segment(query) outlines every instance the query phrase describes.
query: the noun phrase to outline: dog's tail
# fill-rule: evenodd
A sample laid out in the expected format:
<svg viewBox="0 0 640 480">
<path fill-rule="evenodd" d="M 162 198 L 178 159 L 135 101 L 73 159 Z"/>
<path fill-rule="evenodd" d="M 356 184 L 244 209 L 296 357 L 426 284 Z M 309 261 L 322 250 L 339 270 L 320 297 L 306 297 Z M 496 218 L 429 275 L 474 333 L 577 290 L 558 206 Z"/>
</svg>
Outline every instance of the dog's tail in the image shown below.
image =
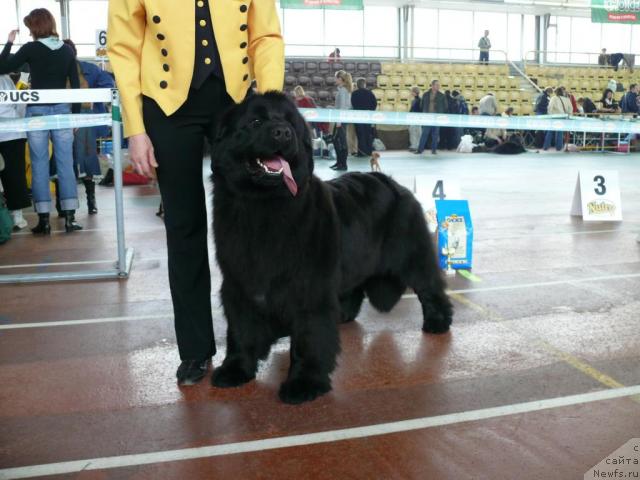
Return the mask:
<svg viewBox="0 0 640 480">
<path fill-rule="evenodd" d="M 384 312 L 389 312 L 398 302 L 406 289 L 406 285 L 397 277 L 390 275 L 373 277 L 367 280 L 364 285 L 364 289 L 371 305 L 379 311 Z"/>
</svg>

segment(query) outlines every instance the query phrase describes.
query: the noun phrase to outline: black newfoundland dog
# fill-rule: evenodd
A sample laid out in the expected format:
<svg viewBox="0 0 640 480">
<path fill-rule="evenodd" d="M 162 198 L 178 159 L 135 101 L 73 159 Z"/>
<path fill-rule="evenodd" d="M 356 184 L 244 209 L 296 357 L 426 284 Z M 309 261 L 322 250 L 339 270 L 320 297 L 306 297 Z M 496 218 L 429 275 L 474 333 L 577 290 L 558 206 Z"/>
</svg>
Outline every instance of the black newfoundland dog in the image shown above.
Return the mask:
<svg viewBox="0 0 640 480">
<path fill-rule="evenodd" d="M 295 404 L 311 400 L 331 390 L 330 374 L 334 369 L 339 348 L 338 323 L 355 320 L 366 294 L 373 307 L 385 312 L 391 310 L 408 286 L 415 291 L 422 305 L 424 331 L 428 333 L 446 333 L 451 323 L 452 306 L 447 296 L 421 206 L 410 191 L 381 173 L 349 173 L 326 183 L 313 175 L 314 164 L 308 126 L 291 101 L 278 92 L 252 96 L 232 109 L 224 117 L 213 146 L 214 174 L 213 222 L 217 259 L 223 276 L 221 299 L 228 325 L 226 358 L 213 374 L 212 384 L 219 387 L 232 387 L 246 383 L 255 377 L 258 360 L 267 358 L 272 344 L 280 337 L 291 336 L 289 373 L 278 393 L 284 402 Z"/>
</svg>

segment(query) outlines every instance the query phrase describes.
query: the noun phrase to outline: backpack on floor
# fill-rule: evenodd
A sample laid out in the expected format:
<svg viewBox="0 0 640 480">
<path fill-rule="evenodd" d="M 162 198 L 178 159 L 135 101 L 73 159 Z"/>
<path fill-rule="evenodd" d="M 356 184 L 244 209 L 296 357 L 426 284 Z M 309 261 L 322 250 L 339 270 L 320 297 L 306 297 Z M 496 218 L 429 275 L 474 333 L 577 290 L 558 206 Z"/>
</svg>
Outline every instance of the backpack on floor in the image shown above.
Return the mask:
<svg viewBox="0 0 640 480">
<path fill-rule="evenodd" d="M 13 221 L 5 202 L 4 197 L 0 192 L 0 244 L 6 243 L 11 237 L 13 226 Z"/>
</svg>

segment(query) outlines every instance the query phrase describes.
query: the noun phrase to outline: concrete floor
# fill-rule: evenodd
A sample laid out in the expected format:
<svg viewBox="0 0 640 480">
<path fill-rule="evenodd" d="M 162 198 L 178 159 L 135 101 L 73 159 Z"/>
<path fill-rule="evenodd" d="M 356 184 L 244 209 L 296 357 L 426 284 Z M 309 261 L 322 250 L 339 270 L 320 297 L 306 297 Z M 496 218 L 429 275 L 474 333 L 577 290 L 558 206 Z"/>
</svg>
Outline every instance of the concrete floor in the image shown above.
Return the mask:
<svg viewBox="0 0 640 480">
<path fill-rule="evenodd" d="M 155 186 L 125 188 L 127 241 L 137 251 L 130 280 L 0 286 L 0 479 L 30 477 L 64 479 L 557 479 L 582 478 L 585 472 L 632 438 L 640 437 L 640 396 L 617 394 L 618 388 L 640 386 L 640 202 L 640 155 L 528 154 L 510 157 L 441 153 L 436 157 L 386 151 L 381 158 L 382 170 L 399 178 L 425 174 L 457 180 L 474 216 L 474 282 L 457 275 L 448 281 L 456 309 L 452 332 L 443 336 L 422 335 L 419 304 L 409 293 L 390 314 L 382 315 L 365 304 L 357 323 L 341 326 L 342 351 L 331 394 L 296 408 L 279 403 L 276 391 L 288 368 L 288 341 L 281 341 L 260 368 L 257 380 L 240 389 L 215 390 L 206 379 L 196 387 L 177 389 L 174 375 L 178 360 L 173 331 L 162 222 L 154 215 L 159 199 Z M 87 230 L 71 235 L 57 233 L 46 239 L 20 233 L 0 249 L 0 273 L 101 268 L 115 259 L 115 222 L 111 188 L 99 188 L 99 215 L 87 218 L 85 209 L 78 216 Z M 618 170 L 620 177 L 624 222 L 588 224 L 568 215 L 579 169 Z M 214 291 L 214 320 L 219 349 L 214 366 L 224 358 L 225 322 Z M 315 172 L 323 178 L 332 178 L 329 160 L 318 160 Z M 350 170 L 368 170 L 368 159 L 349 159 Z M 214 290 L 220 284 L 220 275 L 212 262 Z M 601 400 L 599 392 L 614 392 L 614 397 Z M 407 419 L 427 426 L 408 428 Z M 390 424 L 373 433 L 368 426 Z M 50 267 L 50 263 L 83 262 Z M 526 402 L 543 401 L 539 409 Z M 313 434 L 303 441 L 294 435 Z M 564 404 L 544 403 L 560 398 Z"/>
</svg>

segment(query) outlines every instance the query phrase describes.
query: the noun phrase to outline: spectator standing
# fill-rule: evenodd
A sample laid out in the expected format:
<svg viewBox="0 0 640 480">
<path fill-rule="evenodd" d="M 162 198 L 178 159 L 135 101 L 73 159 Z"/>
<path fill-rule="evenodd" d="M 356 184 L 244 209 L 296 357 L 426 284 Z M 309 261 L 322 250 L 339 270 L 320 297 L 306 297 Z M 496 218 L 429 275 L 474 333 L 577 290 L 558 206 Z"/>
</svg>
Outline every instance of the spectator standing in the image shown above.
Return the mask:
<svg viewBox="0 0 640 480">
<path fill-rule="evenodd" d="M 610 64 L 610 60 L 609 55 L 606 53 L 607 51 L 606 47 L 601 50 L 601 54 L 598 57 L 598 65 L 601 66 L 607 66 Z"/>
<path fill-rule="evenodd" d="M 637 114 L 639 113 L 638 98 L 638 84 L 631 84 L 628 91 L 621 100 L 620 105 L 622 113 L 628 113 Z"/>
<path fill-rule="evenodd" d="M 564 96 L 564 90 L 559 86 L 555 91 L 555 95 L 550 99 L 548 112 L 550 115 L 561 114 L 570 114 L 572 111 L 572 106 L 568 97 Z M 543 148 L 546 152 L 551 144 L 552 140 L 555 140 L 555 146 L 557 151 L 561 151 L 563 148 L 563 132 L 559 131 L 554 132 L 550 131 L 547 131 L 545 137 Z"/>
<path fill-rule="evenodd" d="M 418 125 L 409 125 L 409 132 L 410 146 L 409 150 L 413 152 L 417 150 L 420 138 L 421 132 L 421 127 Z M 411 88 L 411 94 L 413 98 L 411 104 L 410 109 L 410 113 L 421 113 L 422 111 L 421 99 L 420 90 L 416 85 Z"/>
<path fill-rule="evenodd" d="M 538 97 L 535 104 L 535 115 L 548 115 L 548 109 L 550 98 L 553 93 L 553 89 L 551 87 L 547 87 Z"/>
<path fill-rule="evenodd" d="M 366 88 L 366 80 L 363 78 L 358 78 L 356 82 L 357 89 L 351 95 L 351 102 L 353 110 L 363 110 L 374 111 L 377 107 L 377 100 L 372 91 Z M 355 128 L 357 137 L 358 149 L 358 156 L 371 156 L 373 149 L 373 127 L 369 124 L 355 124 Z"/>
<path fill-rule="evenodd" d="M 311 96 L 307 95 L 303 87 L 299 85 L 294 88 L 294 97 L 296 105 L 300 108 L 317 108 L 317 105 L 315 101 Z M 318 137 L 323 133 L 328 133 L 329 129 L 327 123 L 310 123 L 311 126 Z"/>
<path fill-rule="evenodd" d="M 329 168 L 340 171 L 347 171 L 347 164 L 348 148 L 346 134 L 347 124 L 338 122 L 334 125 L 333 140 L 337 158 L 337 162 Z M 352 109 L 351 101 L 352 79 L 350 74 L 342 70 L 335 73 L 337 92 L 335 105 L 335 109 L 348 110 Z"/>
<path fill-rule="evenodd" d="M 341 59 L 340 53 L 340 49 L 335 47 L 334 51 L 329 54 L 328 59 L 328 63 L 332 64 Z"/>
<path fill-rule="evenodd" d="M 26 180 L 25 163 L 25 154 L 26 134 L 22 132 L 0 132 L 0 155 L 4 158 L 5 168 L 0 173 L 0 179 L 2 183 L 8 208 L 10 212 L 15 230 L 19 230 L 27 227 L 27 223 L 23 216 L 22 210 L 30 205 L 30 202 Z M 24 118 L 26 111 L 26 104 L 18 104 L 0 103 L 0 118 L 6 119 Z M 0 75 L 0 90 L 15 90 L 16 86 L 9 75 Z"/>
<path fill-rule="evenodd" d="M 480 115 L 494 116 L 499 113 L 498 110 L 498 106 L 497 101 L 493 93 L 489 93 L 483 97 L 479 102 L 479 111 Z"/>
<path fill-rule="evenodd" d="M 424 113 L 446 113 L 448 107 L 445 95 L 440 90 L 440 85 L 439 81 L 434 79 L 431 83 L 431 88 L 424 93 L 422 101 L 422 109 Z M 437 148 L 439 139 L 439 127 L 435 126 L 423 126 L 421 136 L 416 154 L 422 154 L 425 148 L 430 135 L 431 137 L 431 152 L 434 156 L 437 152 Z"/>
<path fill-rule="evenodd" d="M 480 63 L 488 64 L 489 60 L 489 52 L 491 47 L 491 43 L 489 37 L 489 30 L 484 30 L 484 36 L 480 39 L 478 43 L 478 47 L 480 50 L 480 55 L 479 59 Z"/>
<path fill-rule="evenodd" d="M 89 215 L 98 213 L 95 195 L 95 186 L 94 177 L 101 175 L 97 149 L 97 136 L 108 136 L 108 130 L 104 127 L 88 127 L 76 129 L 74 136 L 73 156 L 77 174 L 85 188 Z M 94 64 L 77 60 L 77 50 L 74 44 L 70 39 L 63 40 L 72 50 L 76 59 L 79 80 L 81 88 L 115 88 L 115 82 L 111 76 Z M 106 105 L 99 103 L 88 104 L 81 104 L 81 113 L 92 113 L 101 114 L 106 113 Z"/>
<path fill-rule="evenodd" d="M 600 111 L 606 113 L 615 113 L 619 111 L 619 105 L 615 100 L 613 96 L 613 91 L 609 88 L 604 90 L 601 100 L 602 107 L 601 107 Z"/>
<path fill-rule="evenodd" d="M 31 77 L 31 89 L 65 89 L 68 81 L 72 88 L 79 88 L 79 79 L 72 50 L 61 41 L 56 31 L 55 19 L 48 10 L 40 8 L 31 11 L 24 19 L 24 23 L 30 31 L 33 41 L 24 44 L 11 59 L 7 58 L 16 37 L 17 31 L 12 31 L 0 56 L 0 74 L 16 70 L 25 64 L 29 65 Z M 75 210 L 79 207 L 76 180 L 73 169 L 73 129 L 57 129 L 28 132 L 27 136 L 29 145 L 32 168 L 32 195 L 39 221 L 38 225 L 31 230 L 35 234 L 51 234 L 50 219 L 51 201 L 49 183 L 49 139 L 51 136 L 61 194 L 61 206 L 65 220 L 65 231 L 72 232 L 83 228 L 75 220 Z M 27 107 L 26 116 L 30 117 L 74 113 L 79 112 L 79 105 L 60 104 L 44 105 L 33 104 Z"/>
</svg>

